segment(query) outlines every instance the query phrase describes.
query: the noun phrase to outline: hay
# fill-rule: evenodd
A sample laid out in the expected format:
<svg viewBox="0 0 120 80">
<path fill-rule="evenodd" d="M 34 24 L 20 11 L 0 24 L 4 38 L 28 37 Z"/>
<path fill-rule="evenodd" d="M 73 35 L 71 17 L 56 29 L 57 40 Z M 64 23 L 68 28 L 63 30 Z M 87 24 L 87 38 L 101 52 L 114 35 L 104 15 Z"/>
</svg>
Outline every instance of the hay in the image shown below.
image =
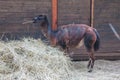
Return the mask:
<svg viewBox="0 0 120 80">
<path fill-rule="evenodd" d="M 57 48 L 54 48 L 43 43 L 42 42 L 41 40 L 36 40 L 29 38 L 25 39 L 21 40 L 23 41 L 16 41 L 4 42 L 0 41 L 0 80 L 102 80 L 120 80 L 120 61 L 113 61 L 115 62 L 110 61 L 100 60 L 96 61 L 94 70 L 92 73 L 88 73 L 87 71 L 86 64 L 87 66 L 87 61 L 75 62 L 71 62 L 69 58 L 63 55 L 64 53 Z"/>
</svg>

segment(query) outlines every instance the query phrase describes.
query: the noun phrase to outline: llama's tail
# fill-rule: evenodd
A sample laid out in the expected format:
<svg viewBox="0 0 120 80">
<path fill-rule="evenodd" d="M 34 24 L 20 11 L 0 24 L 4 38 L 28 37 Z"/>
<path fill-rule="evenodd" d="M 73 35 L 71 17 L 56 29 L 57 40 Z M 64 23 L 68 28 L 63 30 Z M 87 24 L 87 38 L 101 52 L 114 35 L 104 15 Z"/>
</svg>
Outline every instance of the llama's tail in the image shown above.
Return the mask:
<svg viewBox="0 0 120 80">
<path fill-rule="evenodd" d="M 95 29 L 92 30 L 95 32 L 97 38 L 95 44 L 94 45 L 94 49 L 95 51 L 99 50 L 100 46 L 100 36 L 97 30 Z"/>
<path fill-rule="evenodd" d="M 92 47 L 92 35 L 88 34 L 86 34 L 84 38 L 84 42 L 85 46 L 86 47 L 88 51 L 90 51 Z M 95 33 L 97 38 L 94 45 L 94 51 L 95 51 L 99 50 L 100 46 L 100 36 L 96 29 L 93 29 L 93 30 Z"/>
</svg>

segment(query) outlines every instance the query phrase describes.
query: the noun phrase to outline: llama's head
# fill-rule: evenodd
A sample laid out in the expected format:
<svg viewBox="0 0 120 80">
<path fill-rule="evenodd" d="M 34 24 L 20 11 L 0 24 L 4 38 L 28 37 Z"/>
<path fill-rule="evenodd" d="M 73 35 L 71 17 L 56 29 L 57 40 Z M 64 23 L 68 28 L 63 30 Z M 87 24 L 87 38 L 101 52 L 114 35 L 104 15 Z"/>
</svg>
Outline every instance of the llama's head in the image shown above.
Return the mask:
<svg viewBox="0 0 120 80">
<path fill-rule="evenodd" d="M 48 36 L 49 34 L 48 33 L 49 29 L 51 26 L 50 27 L 47 15 L 37 15 L 39 16 L 35 16 L 33 19 L 33 23 L 39 23 L 41 25 L 39 26 L 38 26 L 40 31 L 41 31 L 43 35 L 47 38 L 50 36 Z"/>
<path fill-rule="evenodd" d="M 42 22 L 44 22 L 47 18 L 47 16 L 45 15 L 38 15 L 39 16 L 35 16 L 33 19 L 33 23 Z"/>
</svg>

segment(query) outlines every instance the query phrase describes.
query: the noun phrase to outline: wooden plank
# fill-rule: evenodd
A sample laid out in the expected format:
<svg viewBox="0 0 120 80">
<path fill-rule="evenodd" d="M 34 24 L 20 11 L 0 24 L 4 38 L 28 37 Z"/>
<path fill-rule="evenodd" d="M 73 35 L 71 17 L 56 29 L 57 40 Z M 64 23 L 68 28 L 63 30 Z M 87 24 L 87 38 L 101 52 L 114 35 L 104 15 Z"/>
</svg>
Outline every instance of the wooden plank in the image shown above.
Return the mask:
<svg viewBox="0 0 120 80">
<path fill-rule="evenodd" d="M 0 33 L 11 33 L 12 31 L 12 33 L 16 32 L 20 33 L 21 32 L 22 33 L 23 32 L 36 31 L 40 31 L 39 26 L 37 25 L 39 27 L 34 27 L 37 26 L 32 24 L 25 25 L 18 23 L 7 23 L 9 24 L 4 24 L 0 26 Z"/>
<path fill-rule="evenodd" d="M 52 12 L 50 12 L 51 8 L 51 1 L 49 0 L 38 0 L 40 1 L 36 0 L 35 1 L 31 0 L 24 0 L 26 1 L 22 0 L 18 1 L 19 0 L 0 0 L 0 26 L 1 24 L 0 29 L 0 33 L 12 33 L 10 32 L 15 33 L 13 32 L 18 33 L 16 32 L 21 33 L 26 31 L 27 32 L 32 32 L 30 31 L 36 32 L 34 31 L 39 31 L 39 27 L 31 27 L 34 26 L 38 26 L 40 25 L 35 25 L 31 24 L 25 25 L 21 24 L 26 20 L 30 20 L 35 16 L 40 14 L 44 14 L 48 15 Z"/>
<path fill-rule="evenodd" d="M 5 40 L 3 41 L 10 40 L 17 40 L 21 39 L 25 37 L 31 37 L 36 39 L 41 38 L 41 39 L 45 39 L 41 33 L 42 32 L 35 31 L 37 32 L 24 32 L 20 33 L 16 32 L 12 33 L 13 32 L 9 33 L 4 33 L 0 34 L 0 40 Z"/>
<path fill-rule="evenodd" d="M 61 25 L 75 23 L 82 23 L 90 25 L 88 24 L 90 24 L 89 19 L 90 21 L 90 13 L 89 15 L 90 11 L 90 7 L 89 9 L 90 5 L 90 0 L 74 0 L 76 1 L 71 0 L 67 1 L 63 0 L 58 0 L 58 23 L 59 21 L 58 26 Z"/>
<path fill-rule="evenodd" d="M 120 53 L 97 53 L 99 54 L 95 54 L 96 60 L 99 59 L 113 60 L 119 60 L 120 58 Z M 85 60 L 89 60 L 89 58 L 87 54 L 83 54 L 79 55 L 81 54 L 78 54 L 70 56 L 73 61 L 78 61 Z"/>
<path fill-rule="evenodd" d="M 52 0 L 52 29 L 55 30 L 57 29 L 57 7 L 58 5 L 57 0 Z"/>
<path fill-rule="evenodd" d="M 0 20 L 3 18 L 26 18 L 31 19 L 35 16 L 37 15 L 44 14 L 48 15 L 49 14 L 47 9 L 45 9 L 40 11 L 34 12 L 0 12 Z"/>
<path fill-rule="evenodd" d="M 94 18 L 94 0 L 91 0 L 90 3 L 90 26 L 93 27 L 95 25 L 93 24 Z"/>
<path fill-rule="evenodd" d="M 42 1 L 44 2 L 38 1 L 33 1 L 35 2 L 31 1 L 0 1 L 0 12 L 36 12 L 42 10 L 44 10 L 44 8 L 47 9 L 51 7 L 51 2 L 49 1 Z"/>
</svg>

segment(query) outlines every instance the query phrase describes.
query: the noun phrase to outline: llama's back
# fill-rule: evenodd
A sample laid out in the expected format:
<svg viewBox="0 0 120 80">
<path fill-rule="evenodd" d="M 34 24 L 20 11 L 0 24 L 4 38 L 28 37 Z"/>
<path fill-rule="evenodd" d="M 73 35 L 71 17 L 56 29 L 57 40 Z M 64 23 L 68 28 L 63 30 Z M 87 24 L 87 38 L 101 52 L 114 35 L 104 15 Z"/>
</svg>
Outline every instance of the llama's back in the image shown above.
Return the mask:
<svg viewBox="0 0 120 80">
<path fill-rule="evenodd" d="M 64 44 L 66 43 L 69 45 L 67 46 L 73 47 L 80 46 L 78 45 L 82 43 L 80 43 L 83 38 L 85 34 L 85 32 L 87 28 L 83 26 L 86 26 L 82 24 L 69 24 L 67 25 L 63 25 L 60 29 L 59 27 L 60 30 L 58 31 L 60 31 L 58 35 L 59 41 L 59 42 Z"/>
</svg>

